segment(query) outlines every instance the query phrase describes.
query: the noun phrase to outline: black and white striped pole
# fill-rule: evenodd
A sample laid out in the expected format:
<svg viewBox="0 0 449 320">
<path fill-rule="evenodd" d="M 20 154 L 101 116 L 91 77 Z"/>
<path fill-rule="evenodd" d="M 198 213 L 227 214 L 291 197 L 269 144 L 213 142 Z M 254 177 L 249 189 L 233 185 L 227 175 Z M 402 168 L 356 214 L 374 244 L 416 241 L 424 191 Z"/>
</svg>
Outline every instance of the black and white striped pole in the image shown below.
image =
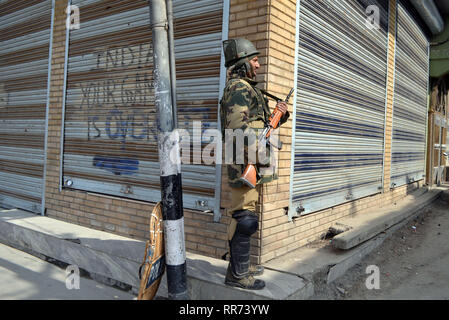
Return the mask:
<svg viewBox="0 0 449 320">
<path fill-rule="evenodd" d="M 183 210 L 181 176 L 181 168 L 179 140 L 175 125 L 175 105 L 173 105 L 170 72 L 170 54 L 167 29 L 168 25 L 166 5 L 165 0 L 149 0 L 150 20 L 152 31 L 154 75 L 155 99 L 155 104 L 157 112 L 158 142 L 158 147 L 160 167 L 162 209 L 164 224 L 165 252 L 168 290 L 168 298 L 172 300 L 189 300 L 187 289 L 186 272 L 186 263 Z"/>
</svg>

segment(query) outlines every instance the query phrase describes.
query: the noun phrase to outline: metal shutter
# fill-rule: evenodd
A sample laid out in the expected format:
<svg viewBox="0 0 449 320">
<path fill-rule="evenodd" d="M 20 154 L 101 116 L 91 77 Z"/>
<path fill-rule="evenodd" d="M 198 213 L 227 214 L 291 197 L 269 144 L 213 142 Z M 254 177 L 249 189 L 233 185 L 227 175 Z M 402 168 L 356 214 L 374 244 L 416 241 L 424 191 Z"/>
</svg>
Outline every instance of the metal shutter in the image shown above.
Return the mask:
<svg viewBox="0 0 449 320">
<path fill-rule="evenodd" d="M 393 119 L 392 160 L 391 175 L 391 186 L 396 187 L 422 179 L 425 175 L 426 140 L 427 122 L 427 102 L 429 71 L 429 44 L 426 37 L 418 25 L 408 13 L 403 5 L 398 3 L 398 12 L 396 50 L 395 91 L 394 96 Z"/>
<path fill-rule="evenodd" d="M 17 207 L 37 213 L 41 211 L 41 205 L 43 189 L 45 134 L 48 71 L 49 63 L 49 48 L 51 29 L 52 1 L 9 0 L 0 2 L 0 177 L 0 205 L 8 207 Z"/>
<path fill-rule="evenodd" d="M 297 32 L 297 93 L 295 106 L 291 177 L 291 203 L 289 215 L 306 214 L 362 197 L 380 192 L 382 184 L 387 58 L 387 6 L 385 2 L 375 1 L 360 1 L 306 0 L 300 2 Z M 380 30 L 370 30 L 366 25 L 367 16 L 365 10 L 370 3 L 378 6 L 380 15 Z"/>
<path fill-rule="evenodd" d="M 65 105 L 63 179 L 65 187 L 154 202 L 161 200 L 157 140 L 156 113 L 154 102 L 151 28 L 148 1 L 88 1 L 76 0 L 71 3 L 80 9 L 80 29 L 70 31 L 68 53 L 66 101 Z M 174 1 L 175 48 L 177 79 L 177 111 L 179 128 L 188 130 L 193 139 L 192 121 L 202 121 L 202 130 L 217 128 L 217 112 L 219 95 L 223 9 L 223 2 L 215 0 Z M 206 210 L 214 210 L 217 202 L 216 191 L 219 179 L 215 165 L 200 164 L 182 165 L 183 201 L 186 208 Z M 209 142 L 203 136 L 203 145 Z"/>
</svg>

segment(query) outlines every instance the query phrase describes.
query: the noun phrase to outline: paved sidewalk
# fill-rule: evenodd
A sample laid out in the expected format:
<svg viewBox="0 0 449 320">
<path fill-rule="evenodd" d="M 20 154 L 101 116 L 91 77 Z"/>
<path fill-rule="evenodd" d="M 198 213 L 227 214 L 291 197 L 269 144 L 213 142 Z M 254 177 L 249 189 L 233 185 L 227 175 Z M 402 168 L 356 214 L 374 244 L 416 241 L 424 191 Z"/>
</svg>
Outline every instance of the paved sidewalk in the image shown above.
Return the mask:
<svg viewBox="0 0 449 320">
<path fill-rule="evenodd" d="M 343 275 L 409 220 L 418 214 L 420 210 L 448 192 L 446 188 L 438 188 L 430 190 L 424 189 L 410 194 L 399 203 L 384 207 L 373 214 L 359 214 L 366 219 L 357 224 L 349 224 L 354 232 L 350 233 L 361 242 L 347 250 L 336 249 L 328 243 L 324 246 L 301 248 L 265 264 L 266 271 L 261 278 L 268 284 L 262 291 L 252 291 L 224 286 L 224 278 L 228 262 L 187 252 L 187 272 L 189 295 L 192 300 L 212 299 L 229 300 L 303 300 L 313 296 L 315 284 L 323 282 L 330 284 Z M 139 285 L 138 272 L 145 246 L 145 242 L 127 238 L 14 209 L 15 210 L 0 210 L 0 242 L 30 253 L 38 257 L 49 257 L 67 264 L 73 264 L 89 273 L 90 277 L 102 283 L 113 283 L 131 288 L 133 293 L 137 293 Z M 65 285 L 66 275 L 65 270 L 28 255 L 21 256 L 10 248 L 0 250 L 0 288 L 8 288 L 0 293 L 12 299 L 134 299 L 133 295 L 98 283 L 81 278 L 81 290 L 67 290 Z M 164 275 L 157 296 L 164 299 L 167 295 L 166 280 Z M 382 210 L 382 219 L 375 219 Z M 369 229 L 363 228 L 369 224 Z M 0 299 L 6 298 L 0 295 Z"/>
<path fill-rule="evenodd" d="M 66 284 L 66 273 L 65 269 L 8 246 L 0 243 L 0 300 L 130 300 L 135 299 L 135 296 L 128 293 L 96 282 L 86 278 L 80 277 L 79 289 L 67 289 Z"/>
</svg>

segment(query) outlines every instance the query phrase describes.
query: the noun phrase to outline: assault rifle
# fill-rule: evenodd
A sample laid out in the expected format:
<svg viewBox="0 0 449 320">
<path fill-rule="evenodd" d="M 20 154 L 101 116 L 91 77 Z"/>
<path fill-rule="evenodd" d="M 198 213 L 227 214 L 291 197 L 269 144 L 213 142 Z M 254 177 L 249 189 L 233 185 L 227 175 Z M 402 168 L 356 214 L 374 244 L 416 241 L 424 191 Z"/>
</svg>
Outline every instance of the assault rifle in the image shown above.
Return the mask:
<svg viewBox="0 0 449 320">
<path fill-rule="evenodd" d="M 265 145 L 269 144 L 269 139 L 271 134 L 273 130 L 277 129 L 278 126 L 281 119 L 285 113 L 281 112 L 276 105 L 276 107 L 273 112 L 270 116 L 268 123 L 259 137 L 259 145 Z M 255 164 L 248 164 L 239 180 L 247 185 L 251 188 L 255 188 L 257 181 L 257 172 Z M 261 90 L 263 94 L 274 99 L 277 103 L 283 101 L 287 103 L 294 91 L 293 87 L 285 99 L 286 100 L 282 100 L 275 96 L 265 91 Z M 282 148 L 282 144 L 281 144 L 276 148 L 280 149 Z"/>
</svg>

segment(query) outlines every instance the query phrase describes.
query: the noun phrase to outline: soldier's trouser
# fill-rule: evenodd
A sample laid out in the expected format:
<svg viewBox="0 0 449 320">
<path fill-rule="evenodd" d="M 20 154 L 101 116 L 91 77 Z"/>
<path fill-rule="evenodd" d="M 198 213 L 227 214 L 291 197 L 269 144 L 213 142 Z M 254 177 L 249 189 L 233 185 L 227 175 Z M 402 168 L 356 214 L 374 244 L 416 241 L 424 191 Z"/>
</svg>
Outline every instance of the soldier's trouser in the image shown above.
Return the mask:
<svg viewBox="0 0 449 320">
<path fill-rule="evenodd" d="M 245 186 L 238 188 L 231 188 L 231 206 L 229 209 L 230 212 L 234 212 L 238 210 L 249 210 L 255 212 L 256 210 L 256 204 L 258 200 L 259 194 L 259 186 L 253 189 L 245 185 Z"/>
<path fill-rule="evenodd" d="M 230 249 L 230 264 L 233 275 L 237 278 L 242 278 L 248 276 L 249 272 L 250 254 L 250 241 L 251 235 L 257 231 L 258 223 L 258 217 L 255 213 L 255 207 L 259 194 L 257 188 L 251 189 L 247 186 L 240 188 L 232 188 L 231 194 L 232 198 L 232 208 L 233 210 L 231 222 L 228 231 L 228 237 Z"/>
<path fill-rule="evenodd" d="M 234 212 L 233 217 L 237 222 L 236 230 L 232 238 L 229 242 L 230 250 L 230 264 L 233 275 L 237 278 L 242 278 L 249 275 L 250 253 L 250 241 L 251 235 L 257 231 L 258 223 L 258 217 L 254 212 L 246 210 L 242 210 Z"/>
</svg>

